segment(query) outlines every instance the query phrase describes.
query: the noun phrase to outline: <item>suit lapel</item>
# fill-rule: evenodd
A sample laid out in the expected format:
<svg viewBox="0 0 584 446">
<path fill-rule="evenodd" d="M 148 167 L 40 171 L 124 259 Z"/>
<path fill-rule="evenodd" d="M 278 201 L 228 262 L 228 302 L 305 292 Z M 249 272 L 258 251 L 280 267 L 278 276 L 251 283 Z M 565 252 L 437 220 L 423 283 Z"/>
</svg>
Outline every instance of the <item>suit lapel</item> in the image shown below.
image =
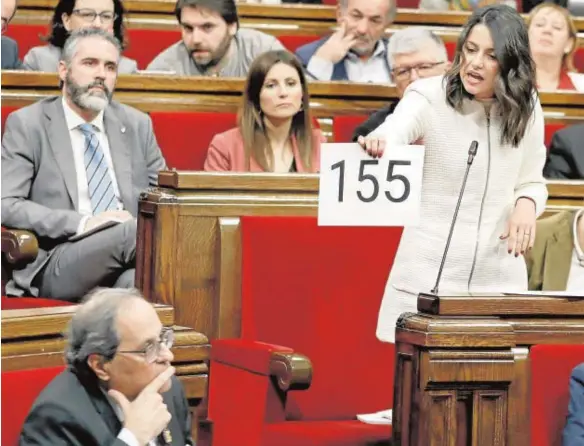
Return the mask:
<svg viewBox="0 0 584 446">
<path fill-rule="evenodd" d="M 546 291 L 564 291 L 567 286 L 570 271 L 574 241 L 573 236 L 573 213 L 571 218 L 568 216 L 558 227 L 556 231 L 551 238 L 547 240 L 545 252 L 545 258 L 542 289 Z"/>
<path fill-rule="evenodd" d="M 131 145 L 130 136 L 130 131 L 123 120 L 124 116 L 117 112 L 110 106 L 106 108 L 104 115 L 104 125 L 109 144 L 115 174 L 124 208 L 130 210 L 132 209 L 132 169 L 130 149 Z"/>
<path fill-rule="evenodd" d="M 64 114 L 60 95 L 53 101 L 47 103 L 45 107 L 45 119 L 47 131 L 49 136 L 48 140 L 59 168 L 64 179 L 65 184 L 75 210 L 78 210 L 78 192 L 76 174 L 72 145 Z"/>
</svg>

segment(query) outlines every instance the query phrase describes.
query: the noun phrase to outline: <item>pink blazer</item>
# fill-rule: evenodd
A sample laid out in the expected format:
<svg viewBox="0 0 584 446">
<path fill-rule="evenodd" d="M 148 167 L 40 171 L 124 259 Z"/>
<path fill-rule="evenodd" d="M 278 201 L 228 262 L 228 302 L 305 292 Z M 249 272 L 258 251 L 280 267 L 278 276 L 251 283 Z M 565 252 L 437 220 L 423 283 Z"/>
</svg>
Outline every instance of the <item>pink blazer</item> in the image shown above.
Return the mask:
<svg viewBox="0 0 584 446">
<path fill-rule="evenodd" d="M 246 163 L 244 147 L 242 136 L 238 127 L 216 135 L 211 142 L 204 165 L 204 171 L 263 172 L 263 170 L 252 157 L 250 161 L 250 168 L 246 170 Z M 305 169 L 301 160 L 295 138 L 292 138 L 292 145 L 298 173 L 317 173 L 320 168 L 320 144 L 326 141 L 322 133 L 319 129 L 313 129 L 313 140 L 312 169 L 309 171 Z"/>
</svg>

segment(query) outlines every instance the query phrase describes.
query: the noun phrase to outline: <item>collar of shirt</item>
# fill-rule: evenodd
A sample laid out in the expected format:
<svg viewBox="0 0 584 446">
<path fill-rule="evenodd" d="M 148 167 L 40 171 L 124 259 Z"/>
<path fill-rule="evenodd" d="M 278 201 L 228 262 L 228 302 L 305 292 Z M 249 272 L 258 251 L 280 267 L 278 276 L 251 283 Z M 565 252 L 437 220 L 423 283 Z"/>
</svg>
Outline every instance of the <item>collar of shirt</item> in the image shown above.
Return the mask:
<svg viewBox="0 0 584 446">
<path fill-rule="evenodd" d="M 372 59 L 386 56 L 386 49 L 384 44 L 382 40 L 378 40 L 375 47 L 372 56 L 369 58 Z M 347 58 L 353 62 L 363 62 L 359 55 L 352 51 L 348 51 L 347 54 Z"/>
<path fill-rule="evenodd" d="M 72 130 L 79 127 L 81 124 L 85 124 L 86 122 L 82 117 L 77 114 L 69 105 L 63 95 L 62 101 L 66 123 L 69 130 Z M 98 113 L 95 119 L 89 123 L 94 126 L 100 130 L 100 132 L 104 132 L 104 112 L 103 110 Z"/>
<path fill-rule="evenodd" d="M 573 228 L 574 248 L 581 265 L 584 266 L 584 254 L 580 246 L 580 241 L 578 237 L 578 224 L 579 218 L 584 218 L 584 208 L 583 208 L 577 212 L 574 219 Z"/>
</svg>

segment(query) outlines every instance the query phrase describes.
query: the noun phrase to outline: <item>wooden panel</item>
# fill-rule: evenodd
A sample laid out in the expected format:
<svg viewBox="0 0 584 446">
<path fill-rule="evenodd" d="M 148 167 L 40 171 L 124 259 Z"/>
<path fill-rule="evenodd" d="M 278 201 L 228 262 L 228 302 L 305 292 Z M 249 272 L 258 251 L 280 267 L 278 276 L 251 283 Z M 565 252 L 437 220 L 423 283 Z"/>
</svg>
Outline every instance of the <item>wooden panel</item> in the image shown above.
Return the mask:
<svg viewBox="0 0 584 446">
<path fill-rule="evenodd" d="M 457 442 L 457 412 L 458 404 L 456 391 L 452 390 L 431 390 L 424 393 L 422 400 L 422 405 L 425 416 L 421 417 L 421 424 L 427 426 L 427 435 L 421 435 L 418 442 L 418 446 L 428 445 L 431 446 L 456 446 Z"/>
<path fill-rule="evenodd" d="M 474 415 L 472 443 L 473 446 L 491 445 L 496 446 L 505 446 L 507 427 L 506 422 L 507 408 L 506 393 L 502 390 L 480 390 L 474 393 L 473 408 Z"/>
</svg>

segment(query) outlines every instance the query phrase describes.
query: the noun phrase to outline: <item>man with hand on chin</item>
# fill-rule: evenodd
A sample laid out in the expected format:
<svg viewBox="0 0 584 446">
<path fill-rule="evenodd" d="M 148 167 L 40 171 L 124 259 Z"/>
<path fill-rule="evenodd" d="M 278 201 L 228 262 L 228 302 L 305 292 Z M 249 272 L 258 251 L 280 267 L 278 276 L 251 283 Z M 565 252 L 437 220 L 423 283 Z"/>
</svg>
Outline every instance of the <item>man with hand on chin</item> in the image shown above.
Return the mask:
<svg viewBox="0 0 584 446">
<path fill-rule="evenodd" d="M 68 368 L 56 377 L 37 398 L 24 424 L 20 439 L 20 446 L 38 445 L 55 446 L 135 446 L 192 445 L 190 413 L 181 383 L 174 375 L 175 369 L 171 366 L 173 338 L 172 329 L 163 327 L 154 308 L 134 289 L 102 289 L 93 293 L 77 311 L 71 320 L 65 354 Z"/>
</svg>

